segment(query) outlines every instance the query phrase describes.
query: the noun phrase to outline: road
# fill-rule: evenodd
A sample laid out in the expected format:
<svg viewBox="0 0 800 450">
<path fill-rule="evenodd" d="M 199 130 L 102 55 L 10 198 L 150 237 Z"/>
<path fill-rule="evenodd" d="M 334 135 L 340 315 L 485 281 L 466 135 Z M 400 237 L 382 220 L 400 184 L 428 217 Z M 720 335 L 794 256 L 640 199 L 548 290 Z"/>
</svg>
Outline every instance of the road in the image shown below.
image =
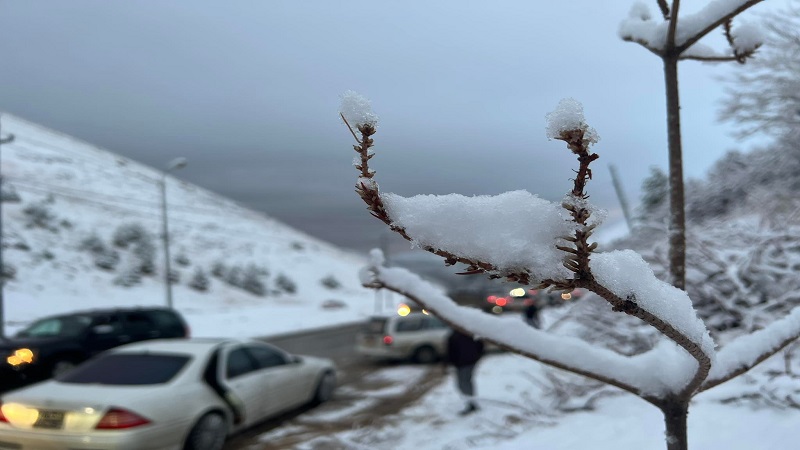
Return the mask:
<svg viewBox="0 0 800 450">
<path fill-rule="evenodd" d="M 442 371 L 434 366 L 412 366 L 401 364 L 374 363 L 359 357 L 354 351 L 356 333 L 361 325 L 356 324 L 288 335 L 270 337 L 263 339 L 292 353 L 327 357 L 335 360 L 338 370 L 338 389 L 332 400 L 315 408 L 305 407 L 259 425 L 232 438 L 226 445 L 225 450 L 267 450 L 290 449 L 299 443 L 320 442 L 319 448 L 340 449 L 347 448 L 343 443 L 325 441 L 326 437 L 336 432 L 374 424 L 383 417 L 395 414 L 418 399 L 432 388 L 442 382 Z M 398 389 L 397 377 L 385 376 L 390 371 L 403 371 L 414 378 Z"/>
</svg>

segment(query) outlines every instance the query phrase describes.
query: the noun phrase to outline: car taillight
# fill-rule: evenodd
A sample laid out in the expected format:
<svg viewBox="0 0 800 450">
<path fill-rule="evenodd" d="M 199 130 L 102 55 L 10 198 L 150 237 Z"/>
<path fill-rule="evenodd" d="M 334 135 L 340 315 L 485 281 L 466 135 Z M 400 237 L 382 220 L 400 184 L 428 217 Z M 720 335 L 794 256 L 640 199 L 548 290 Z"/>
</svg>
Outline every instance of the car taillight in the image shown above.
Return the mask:
<svg viewBox="0 0 800 450">
<path fill-rule="evenodd" d="M 383 337 L 383 343 L 386 345 L 391 345 L 393 342 L 393 337 L 391 336 L 387 335 Z"/>
<path fill-rule="evenodd" d="M 497 299 L 497 297 L 493 295 L 487 297 L 487 302 L 491 303 L 495 303 Z"/>
<path fill-rule="evenodd" d="M 149 424 L 149 420 L 132 412 L 119 408 L 110 408 L 105 414 L 98 423 L 94 429 L 103 429 L 110 430 L 131 428 Z"/>
<path fill-rule="evenodd" d="M 5 416 L 2 411 L 2 403 L 0 403 L 0 423 L 9 423 L 9 421 Z"/>
<path fill-rule="evenodd" d="M 506 298 L 502 297 L 498 298 L 497 298 L 495 302 L 496 305 L 501 307 L 504 306 L 508 303 L 508 300 Z"/>
</svg>

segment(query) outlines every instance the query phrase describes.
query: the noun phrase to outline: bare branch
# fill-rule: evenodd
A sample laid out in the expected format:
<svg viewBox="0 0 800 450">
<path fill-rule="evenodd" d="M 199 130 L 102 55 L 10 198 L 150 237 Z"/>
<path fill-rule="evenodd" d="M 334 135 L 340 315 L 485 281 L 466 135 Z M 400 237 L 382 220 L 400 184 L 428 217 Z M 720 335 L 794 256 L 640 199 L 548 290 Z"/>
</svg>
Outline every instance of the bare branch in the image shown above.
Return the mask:
<svg viewBox="0 0 800 450">
<path fill-rule="evenodd" d="M 666 0 L 657 0 L 657 3 L 664 19 L 665 20 L 669 20 L 670 14 L 670 10 Z"/>
<path fill-rule="evenodd" d="M 735 61 L 739 62 L 740 58 L 734 55 L 726 56 L 701 56 L 685 55 L 681 55 L 678 60 L 692 60 L 706 62 L 724 62 Z"/>
<path fill-rule="evenodd" d="M 672 5 L 672 9 L 669 20 L 669 25 L 665 50 L 666 53 L 671 53 L 672 50 L 676 48 L 675 38 L 677 25 L 678 21 L 678 14 L 680 6 L 680 0 L 673 0 Z"/>
<path fill-rule="evenodd" d="M 343 113 L 340 112 L 340 116 L 356 141 L 356 142 L 360 144 L 360 141 L 356 135 L 354 131 L 348 122 Z"/>
</svg>

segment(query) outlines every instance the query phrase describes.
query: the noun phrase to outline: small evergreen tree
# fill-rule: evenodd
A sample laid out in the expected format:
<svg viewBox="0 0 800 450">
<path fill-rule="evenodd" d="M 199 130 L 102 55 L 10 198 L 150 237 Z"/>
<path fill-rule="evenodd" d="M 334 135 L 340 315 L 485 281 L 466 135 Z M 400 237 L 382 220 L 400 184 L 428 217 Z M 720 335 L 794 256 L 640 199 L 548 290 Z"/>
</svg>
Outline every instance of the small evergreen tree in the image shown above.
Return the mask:
<svg viewBox="0 0 800 450">
<path fill-rule="evenodd" d="M 285 275 L 281 273 L 276 277 L 275 281 L 275 285 L 281 290 L 287 293 L 292 294 L 296 293 L 297 289 L 297 285 L 292 279 Z"/>
<path fill-rule="evenodd" d="M 319 281 L 325 287 L 329 289 L 337 289 L 341 287 L 341 283 L 332 275 L 328 275 Z"/>
<path fill-rule="evenodd" d="M 206 274 L 200 267 L 197 267 L 192 277 L 189 282 L 189 287 L 197 291 L 205 292 L 209 289 L 210 283 L 209 277 Z"/>
<path fill-rule="evenodd" d="M 241 288 L 255 295 L 260 296 L 266 295 L 266 287 L 265 282 L 261 279 L 264 275 L 265 271 L 251 264 L 245 269 L 241 283 Z"/>
</svg>

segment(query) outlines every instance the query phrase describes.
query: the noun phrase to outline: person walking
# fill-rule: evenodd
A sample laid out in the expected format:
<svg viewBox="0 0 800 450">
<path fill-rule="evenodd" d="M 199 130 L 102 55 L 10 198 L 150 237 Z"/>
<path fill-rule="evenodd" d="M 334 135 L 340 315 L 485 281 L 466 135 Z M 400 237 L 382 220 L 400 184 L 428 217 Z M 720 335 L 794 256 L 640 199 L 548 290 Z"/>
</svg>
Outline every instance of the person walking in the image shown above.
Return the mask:
<svg viewBox="0 0 800 450">
<path fill-rule="evenodd" d="M 531 301 L 528 305 L 524 311 L 524 319 L 526 323 L 533 327 L 537 329 L 541 327 L 541 323 L 539 315 L 539 308 L 535 301 Z"/>
<path fill-rule="evenodd" d="M 483 355 L 484 347 L 483 342 L 472 337 L 458 330 L 453 330 L 448 339 L 447 344 L 447 362 L 455 367 L 456 375 L 456 383 L 459 390 L 466 400 L 466 407 L 458 414 L 463 416 L 471 413 L 477 410 L 478 406 L 475 397 L 475 391 L 473 379 L 474 371 L 477 363 Z"/>
</svg>

